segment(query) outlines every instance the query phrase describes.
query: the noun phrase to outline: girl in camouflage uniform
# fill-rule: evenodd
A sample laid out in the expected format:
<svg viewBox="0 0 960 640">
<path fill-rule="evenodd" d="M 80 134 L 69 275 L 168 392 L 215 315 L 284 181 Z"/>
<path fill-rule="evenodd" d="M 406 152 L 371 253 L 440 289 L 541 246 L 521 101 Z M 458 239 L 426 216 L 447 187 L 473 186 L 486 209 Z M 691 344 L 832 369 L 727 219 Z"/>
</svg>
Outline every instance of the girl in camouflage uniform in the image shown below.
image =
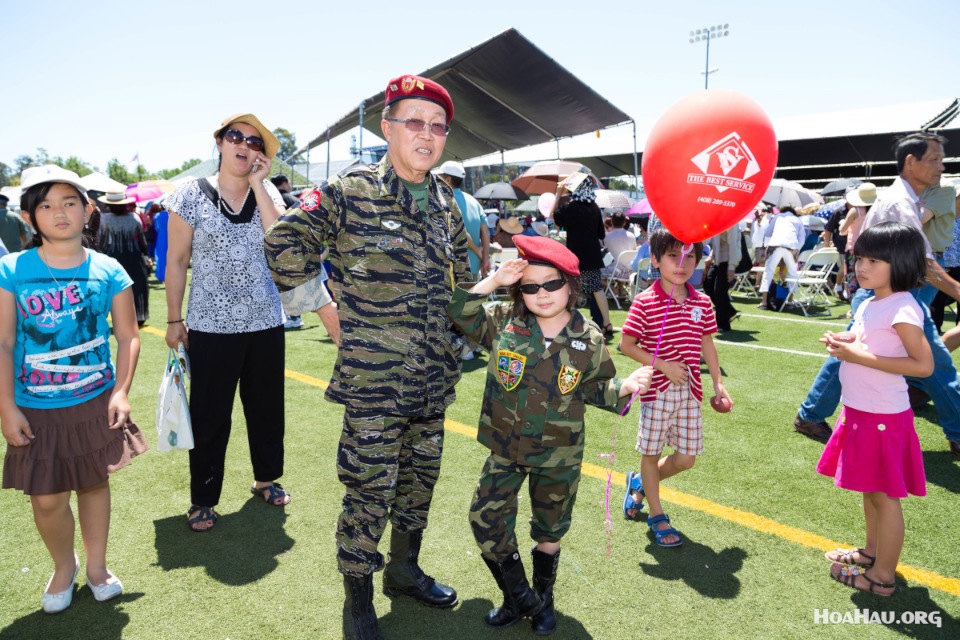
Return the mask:
<svg viewBox="0 0 960 640">
<path fill-rule="evenodd" d="M 469 518 L 483 558 L 504 595 L 503 605 L 485 614 L 483 622 L 494 627 L 508 627 L 524 617 L 532 617 L 533 630 L 540 636 L 554 632 L 553 589 L 559 558 L 560 540 L 569 529 L 579 481 L 584 447 L 584 415 L 586 403 L 609 409 L 623 408 L 630 395 L 650 384 L 651 367 L 636 370 L 625 380 L 614 378 L 615 369 L 599 329 L 576 311 L 578 260 L 564 245 L 544 237 L 516 236 L 519 259 L 506 261 L 497 272 L 468 289 L 457 288 L 451 303 L 450 315 L 463 332 L 491 353 L 477 440 L 491 450 L 479 479 Z M 519 490 L 528 476 L 532 509 L 531 536 L 537 544 L 532 551 L 534 589 L 527 583 L 515 533 Z M 488 295 L 499 287 L 509 287 L 512 302 L 483 307 Z"/>
</svg>

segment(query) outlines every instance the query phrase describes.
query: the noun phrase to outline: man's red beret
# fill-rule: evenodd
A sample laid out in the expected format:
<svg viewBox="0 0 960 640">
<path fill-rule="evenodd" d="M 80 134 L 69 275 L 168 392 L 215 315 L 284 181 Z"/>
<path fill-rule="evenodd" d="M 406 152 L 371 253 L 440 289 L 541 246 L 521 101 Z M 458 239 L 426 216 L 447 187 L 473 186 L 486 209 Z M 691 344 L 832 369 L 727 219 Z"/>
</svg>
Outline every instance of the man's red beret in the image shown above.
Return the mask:
<svg viewBox="0 0 960 640">
<path fill-rule="evenodd" d="M 413 98 L 426 100 L 436 103 L 445 109 L 447 123 L 453 122 L 454 109 L 452 100 L 447 90 L 433 80 L 413 75 L 404 75 L 393 79 L 388 83 L 385 93 L 385 107 L 402 99 Z"/>
<path fill-rule="evenodd" d="M 550 238 L 538 236 L 515 235 L 513 239 L 517 249 L 519 257 L 533 264 L 543 264 L 556 267 L 560 271 L 575 278 L 580 275 L 578 258 L 565 246 L 559 242 Z"/>
</svg>

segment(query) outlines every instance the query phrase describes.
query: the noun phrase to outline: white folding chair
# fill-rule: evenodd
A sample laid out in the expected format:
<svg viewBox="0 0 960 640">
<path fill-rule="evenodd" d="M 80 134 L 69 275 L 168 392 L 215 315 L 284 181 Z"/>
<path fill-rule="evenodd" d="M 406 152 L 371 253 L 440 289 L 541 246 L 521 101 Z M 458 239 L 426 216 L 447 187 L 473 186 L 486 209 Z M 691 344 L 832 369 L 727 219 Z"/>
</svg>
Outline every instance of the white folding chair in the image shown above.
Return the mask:
<svg viewBox="0 0 960 640">
<path fill-rule="evenodd" d="M 631 265 L 638 252 L 638 249 L 622 251 L 617 257 L 606 277 L 607 282 L 605 290 L 605 294 L 608 298 L 612 298 L 616 305 L 618 310 L 622 308 L 619 301 L 619 294 L 613 289 L 618 283 L 625 289 L 630 286 L 631 270 Z"/>
<path fill-rule="evenodd" d="M 781 310 L 789 304 L 794 304 L 800 307 L 805 316 L 828 316 L 832 314 L 827 308 L 823 313 L 810 313 L 809 308 L 815 305 L 821 305 L 827 307 L 831 304 L 830 294 L 831 290 L 829 278 L 833 271 L 839 263 L 840 256 L 835 246 L 814 251 L 807 256 L 803 267 L 799 270 L 796 278 L 786 277 L 788 293 Z"/>
<path fill-rule="evenodd" d="M 494 270 L 498 270 L 502 264 L 509 260 L 518 258 L 518 250 L 514 247 L 510 248 L 508 247 L 503 249 L 494 255 Z M 501 297 L 506 297 L 508 294 L 506 288 L 500 287 L 489 295 L 490 299 L 495 300 Z"/>
<path fill-rule="evenodd" d="M 648 272 L 650 265 L 650 257 L 640 259 L 638 266 L 635 272 L 631 274 L 630 283 L 630 294 L 631 300 L 637 297 L 640 291 L 646 289 L 651 283 L 647 278 Z"/>
</svg>

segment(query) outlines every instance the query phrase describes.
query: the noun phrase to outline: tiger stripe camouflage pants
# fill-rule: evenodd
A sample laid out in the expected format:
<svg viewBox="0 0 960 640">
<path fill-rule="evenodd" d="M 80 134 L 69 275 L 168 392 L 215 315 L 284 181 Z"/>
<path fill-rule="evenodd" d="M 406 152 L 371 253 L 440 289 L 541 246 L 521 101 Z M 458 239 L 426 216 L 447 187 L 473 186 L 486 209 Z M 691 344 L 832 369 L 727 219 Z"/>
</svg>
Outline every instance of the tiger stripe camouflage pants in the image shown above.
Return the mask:
<svg viewBox="0 0 960 640">
<path fill-rule="evenodd" d="M 477 543 L 485 557 L 498 562 L 518 551 L 518 543 L 515 532 L 518 509 L 518 496 L 524 480 L 528 478 L 528 489 L 531 503 L 530 536 L 536 542 L 558 542 L 570 528 L 581 472 L 581 465 L 558 467 L 535 467 L 519 465 L 494 454 L 490 454 L 483 467 L 469 514 L 470 523 Z"/>
<path fill-rule="evenodd" d="M 384 557 L 376 550 L 389 518 L 395 530 L 408 532 L 425 529 L 434 488 L 439 476 L 444 432 L 444 416 L 408 417 L 346 409 L 339 445 L 337 463 L 339 480 L 346 488 L 342 511 L 337 524 L 338 567 L 341 573 L 354 577 L 361 577 L 384 568 Z"/>
</svg>

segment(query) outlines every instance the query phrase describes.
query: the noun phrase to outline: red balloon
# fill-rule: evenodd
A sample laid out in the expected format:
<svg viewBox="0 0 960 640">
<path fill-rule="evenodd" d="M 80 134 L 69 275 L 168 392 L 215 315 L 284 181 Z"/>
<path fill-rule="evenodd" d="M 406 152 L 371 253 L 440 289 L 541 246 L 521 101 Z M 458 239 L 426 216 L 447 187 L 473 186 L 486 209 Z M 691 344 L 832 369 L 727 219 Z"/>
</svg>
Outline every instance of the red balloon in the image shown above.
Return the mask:
<svg viewBox="0 0 960 640">
<path fill-rule="evenodd" d="M 698 242 L 712 237 L 735 225 L 761 200 L 774 174 L 778 156 L 778 145 L 771 121 L 759 105 L 744 95 L 728 90 L 708 89 L 691 95 L 672 106 L 655 125 L 646 143 L 642 160 L 642 174 L 645 193 L 654 212 L 671 234 L 685 243 Z"/>
</svg>

